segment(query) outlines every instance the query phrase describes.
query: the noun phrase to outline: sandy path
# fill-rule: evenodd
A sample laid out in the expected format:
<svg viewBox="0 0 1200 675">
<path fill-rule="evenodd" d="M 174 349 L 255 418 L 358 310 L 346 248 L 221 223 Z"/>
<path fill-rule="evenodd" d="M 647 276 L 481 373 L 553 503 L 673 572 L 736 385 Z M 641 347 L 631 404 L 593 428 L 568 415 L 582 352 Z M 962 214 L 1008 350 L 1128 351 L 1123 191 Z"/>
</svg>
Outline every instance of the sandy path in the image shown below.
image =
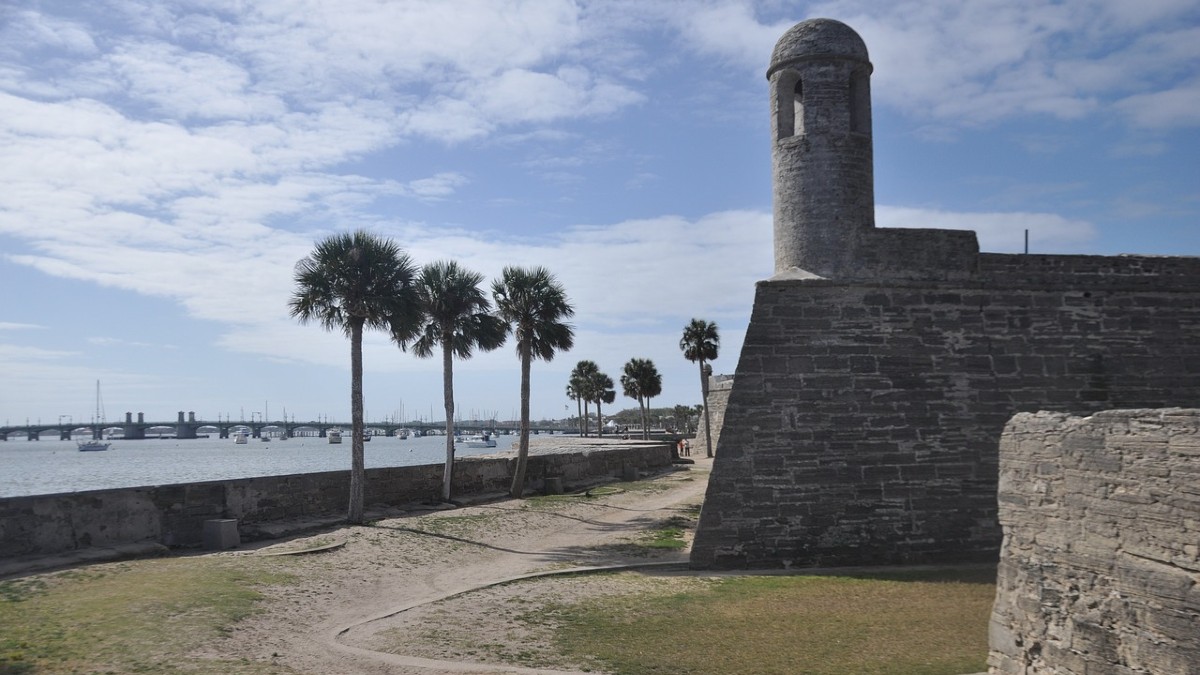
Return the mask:
<svg viewBox="0 0 1200 675">
<path fill-rule="evenodd" d="M 378 633 L 403 623 L 397 613 L 470 590 L 531 573 L 576 567 L 686 560 L 686 552 L 674 551 L 648 557 L 645 550 L 627 545 L 640 532 L 702 500 L 712 460 L 698 459 L 694 468 L 652 478 L 653 490 L 633 490 L 600 498 L 569 500 L 539 507 L 513 500 L 426 515 L 383 520 L 364 527 L 348 527 L 312 540 L 345 539 L 345 546 L 327 553 L 280 559 L 285 570 L 302 578 L 301 584 L 272 591 L 264 612 L 240 623 L 233 637 L 204 656 L 270 660 L 299 672 L 316 674 L 553 673 L 569 672 L 471 664 L 376 652 Z"/>
</svg>

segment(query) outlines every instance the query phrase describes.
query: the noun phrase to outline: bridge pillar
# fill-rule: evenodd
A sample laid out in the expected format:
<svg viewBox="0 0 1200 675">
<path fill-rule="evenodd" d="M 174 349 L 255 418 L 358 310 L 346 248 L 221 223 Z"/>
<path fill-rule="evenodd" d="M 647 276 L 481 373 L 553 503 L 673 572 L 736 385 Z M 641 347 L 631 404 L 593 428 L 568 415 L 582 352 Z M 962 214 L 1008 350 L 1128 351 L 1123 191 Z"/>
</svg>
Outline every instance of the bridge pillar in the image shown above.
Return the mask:
<svg viewBox="0 0 1200 675">
<path fill-rule="evenodd" d="M 132 413 L 127 412 L 125 424 L 123 426 L 124 438 L 130 440 L 136 440 L 145 439 L 144 413 L 139 412 L 137 416 L 137 423 L 132 422 Z"/>
<path fill-rule="evenodd" d="M 35 441 L 40 440 L 40 431 L 30 430 L 27 435 L 27 440 L 31 441 Z"/>
<path fill-rule="evenodd" d="M 178 412 L 176 431 L 176 439 L 193 439 L 197 438 L 197 426 L 193 424 L 188 424 L 185 420 L 185 415 L 183 411 Z M 191 413 L 191 421 L 194 421 L 194 413 Z"/>
</svg>

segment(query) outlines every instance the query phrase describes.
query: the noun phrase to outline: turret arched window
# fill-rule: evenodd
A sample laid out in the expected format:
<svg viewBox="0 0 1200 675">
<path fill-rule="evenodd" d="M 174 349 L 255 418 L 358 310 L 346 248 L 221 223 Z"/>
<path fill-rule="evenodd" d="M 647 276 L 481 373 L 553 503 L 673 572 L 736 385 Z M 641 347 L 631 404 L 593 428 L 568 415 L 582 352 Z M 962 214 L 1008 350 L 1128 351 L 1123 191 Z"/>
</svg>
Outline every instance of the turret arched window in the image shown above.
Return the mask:
<svg viewBox="0 0 1200 675">
<path fill-rule="evenodd" d="M 798 74 L 793 71 L 786 71 L 781 73 L 776 83 L 776 125 L 777 141 L 804 133 L 803 113 L 804 109 L 802 83 Z"/>
<path fill-rule="evenodd" d="M 794 87 L 793 96 L 793 110 L 794 114 L 793 131 L 794 135 L 802 135 L 804 132 L 804 109 L 802 81 L 797 79 Z"/>
</svg>

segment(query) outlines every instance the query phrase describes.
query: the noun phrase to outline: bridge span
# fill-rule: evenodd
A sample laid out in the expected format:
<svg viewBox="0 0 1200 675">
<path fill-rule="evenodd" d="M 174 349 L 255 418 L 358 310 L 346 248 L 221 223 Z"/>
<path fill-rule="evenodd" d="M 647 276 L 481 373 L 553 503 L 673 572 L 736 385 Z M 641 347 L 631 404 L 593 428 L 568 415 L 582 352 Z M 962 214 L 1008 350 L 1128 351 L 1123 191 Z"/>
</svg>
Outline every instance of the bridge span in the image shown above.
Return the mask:
<svg viewBox="0 0 1200 675">
<path fill-rule="evenodd" d="M 229 438 L 233 433 L 244 432 L 257 439 L 264 436 L 288 438 L 299 435 L 314 435 L 325 438 L 331 429 L 348 430 L 350 423 L 333 423 L 326 420 L 297 421 L 293 420 L 263 421 L 197 420 L 194 412 L 179 411 L 177 420 L 166 422 L 145 421 L 143 413 L 126 413 L 124 422 L 75 424 L 51 423 L 4 426 L 0 428 L 0 441 L 8 441 L 11 436 L 24 436 L 29 441 L 39 440 L 47 432 L 55 434 L 60 441 L 86 437 L 95 440 L 120 436 L 125 440 L 171 437 L 181 439 L 201 438 L 201 428 L 214 428 L 221 438 Z M 445 429 L 445 422 L 408 421 L 365 422 L 368 435 L 392 437 L 402 430 L 409 430 L 422 434 Z M 455 430 L 465 434 L 487 432 L 518 432 L 517 423 L 479 420 L 455 422 Z M 531 433 L 548 433 L 573 430 L 567 426 L 540 422 L 531 424 Z M 163 429 L 162 433 L 147 435 L 151 429 Z"/>
</svg>

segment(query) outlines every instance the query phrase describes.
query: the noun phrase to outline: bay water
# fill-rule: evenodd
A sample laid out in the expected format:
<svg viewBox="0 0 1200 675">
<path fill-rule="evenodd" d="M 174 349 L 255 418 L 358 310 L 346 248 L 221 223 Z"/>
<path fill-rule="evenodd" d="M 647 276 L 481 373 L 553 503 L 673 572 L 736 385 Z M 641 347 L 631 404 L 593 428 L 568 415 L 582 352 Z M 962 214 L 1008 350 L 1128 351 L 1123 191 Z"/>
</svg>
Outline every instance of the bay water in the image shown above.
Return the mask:
<svg viewBox="0 0 1200 675">
<path fill-rule="evenodd" d="M 245 444 L 237 444 L 230 438 L 115 440 L 107 451 L 80 452 L 75 441 L 44 440 L 30 441 L 21 438 L 0 442 L 0 497 L 46 494 L 266 476 L 345 470 L 350 469 L 351 441 L 347 432 L 341 444 L 330 444 L 326 438 L 304 437 L 263 440 L 252 438 Z M 363 445 L 366 468 L 440 464 L 445 460 L 445 436 L 430 436 L 404 439 L 377 436 Z M 456 448 L 456 458 L 484 455 L 510 450 L 518 435 L 498 435 L 496 448 Z"/>
</svg>

